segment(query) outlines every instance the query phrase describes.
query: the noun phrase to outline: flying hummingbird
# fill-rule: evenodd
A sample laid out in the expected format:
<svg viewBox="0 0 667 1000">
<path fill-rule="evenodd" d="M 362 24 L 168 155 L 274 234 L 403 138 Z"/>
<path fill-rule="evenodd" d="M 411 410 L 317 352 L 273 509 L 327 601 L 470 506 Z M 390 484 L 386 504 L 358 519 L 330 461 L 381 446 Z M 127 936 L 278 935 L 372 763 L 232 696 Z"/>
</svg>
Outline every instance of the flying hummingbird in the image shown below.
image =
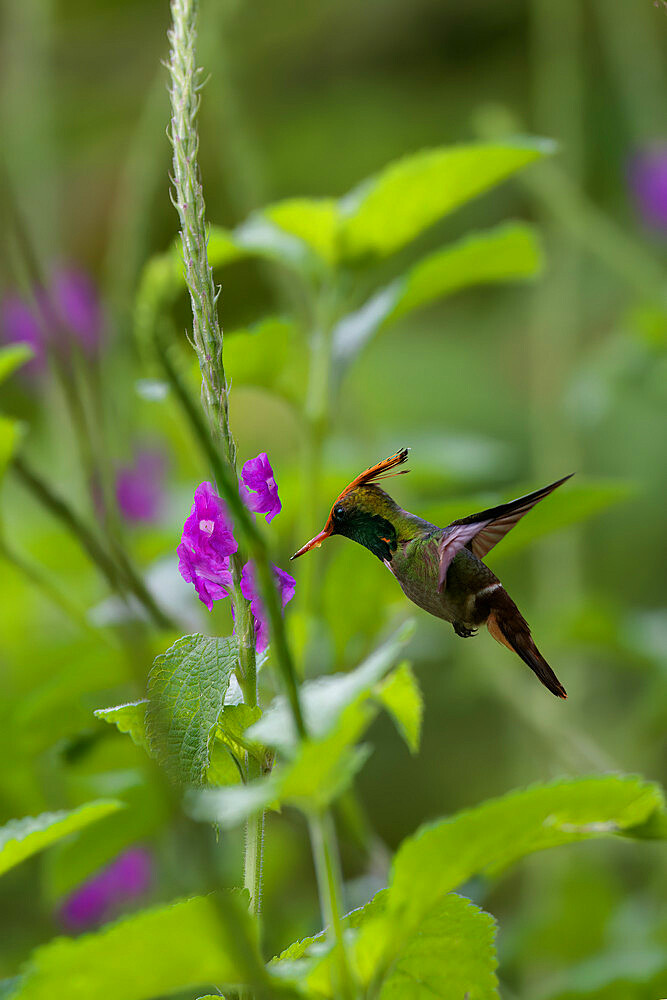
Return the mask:
<svg viewBox="0 0 667 1000">
<path fill-rule="evenodd" d="M 324 529 L 295 553 L 291 558 L 299 557 L 332 535 L 343 535 L 363 545 L 379 558 L 394 576 L 407 597 L 429 613 L 451 623 L 457 636 L 470 637 L 484 623 L 494 639 L 516 652 L 553 694 L 564 699 L 566 691 L 536 646 L 527 623 L 498 579 L 481 560 L 533 506 L 571 477 L 566 477 L 520 498 L 468 516 L 441 528 L 400 508 L 376 482 L 404 473 L 409 470 L 392 471 L 407 461 L 407 448 L 363 472 L 346 487 L 333 504 Z"/>
</svg>

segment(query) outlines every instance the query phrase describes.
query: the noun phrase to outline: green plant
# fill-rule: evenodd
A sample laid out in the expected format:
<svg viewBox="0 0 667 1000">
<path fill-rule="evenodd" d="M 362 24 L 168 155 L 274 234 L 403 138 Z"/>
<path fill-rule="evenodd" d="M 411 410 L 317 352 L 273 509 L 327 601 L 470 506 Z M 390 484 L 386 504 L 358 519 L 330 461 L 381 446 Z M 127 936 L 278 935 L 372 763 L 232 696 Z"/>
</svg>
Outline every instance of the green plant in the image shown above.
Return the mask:
<svg viewBox="0 0 667 1000">
<path fill-rule="evenodd" d="M 295 657 L 275 593 L 267 539 L 239 499 L 235 444 L 229 420 L 227 371 L 242 369 L 290 400 L 306 427 L 307 455 L 302 485 L 304 538 L 318 526 L 316 505 L 323 491 L 323 453 L 344 376 L 367 342 L 399 317 L 467 285 L 532 277 L 539 269 L 539 251 L 533 229 L 522 223 L 505 225 L 433 252 L 382 285 L 383 265 L 447 213 L 545 154 L 550 144 L 534 140 L 438 149 L 407 157 L 342 199 L 297 199 L 268 207 L 232 232 L 206 226 L 197 161 L 196 5 L 190 0 L 174 0 L 171 62 L 175 198 L 181 222 L 185 268 L 178 248 L 148 262 L 136 302 L 136 335 L 144 352 L 160 369 L 234 518 L 245 555 L 253 559 L 272 628 L 267 664 L 257 663 L 252 613 L 240 589 L 241 553 L 232 559 L 236 637 L 182 636 L 154 660 L 146 699 L 98 710 L 97 717 L 130 735 L 168 777 L 172 794 L 193 818 L 225 831 L 247 824 L 243 889 L 215 892 L 138 913 L 77 940 L 56 940 L 36 950 L 7 994 L 25 1000 L 64 995 L 88 1000 L 109 996 L 134 1000 L 215 985 L 230 995 L 333 997 L 484 999 L 498 996 L 493 918 L 456 891 L 477 875 L 491 881 L 530 852 L 596 838 L 664 836 L 664 802 L 658 786 L 635 777 L 606 775 L 539 785 L 430 824 L 404 840 L 394 859 L 387 887 L 361 908 L 345 915 L 333 810 L 366 761 L 365 732 L 382 708 L 391 715 L 412 752 L 418 751 L 422 705 L 417 680 L 402 656 L 411 628 L 403 626 L 352 671 L 301 683 L 309 644 Z M 264 812 L 284 807 L 299 810 L 308 825 L 319 887 L 323 930 L 265 963 L 261 948 L 261 868 Z M 286 269 L 297 307 L 288 317 L 266 317 L 253 329 L 222 338 L 211 267 L 255 256 Z M 118 802 L 92 802 L 72 815 L 45 815 L 0 830 L 0 867 L 9 867 L 76 829 L 116 813 Z M 204 414 L 192 397 L 190 377 L 166 343 L 171 333 L 170 307 L 186 284 L 193 307 L 193 338 L 203 385 Z M 585 500 L 552 515 L 558 527 L 582 519 L 618 496 L 591 486 Z M 321 598 L 310 574 L 303 583 L 302 606 L 308 628 L 321 610 Z M 274 700 L 260 706 L 257 683 L 258 669 L 275 668 Z M 243 702 L 229 698 L 232 675 L 239 681 Z M 111 557 L 110 584 L 119 568 Z"/>
</svg>

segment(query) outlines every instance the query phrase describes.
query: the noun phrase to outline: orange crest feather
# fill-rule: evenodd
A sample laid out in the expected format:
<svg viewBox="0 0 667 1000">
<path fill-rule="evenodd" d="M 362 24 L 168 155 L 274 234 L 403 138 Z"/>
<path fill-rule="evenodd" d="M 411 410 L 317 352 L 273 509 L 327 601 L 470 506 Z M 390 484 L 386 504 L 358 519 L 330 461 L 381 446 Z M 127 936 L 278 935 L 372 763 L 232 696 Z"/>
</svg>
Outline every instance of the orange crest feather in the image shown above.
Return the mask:
<svg viewBox="0 0 667 1000">
<path fill-rule="evenodd" d="M 406 473 L 410 470 L 406 469 L 394 472 L 389 471 L 406 462 L 408 458 L 409 448 L 403 448 L 392 456 L 367 469 L 350 482 L 337 498 L 333 505 L 353 490 L 360 486 Z"/>
</svg>

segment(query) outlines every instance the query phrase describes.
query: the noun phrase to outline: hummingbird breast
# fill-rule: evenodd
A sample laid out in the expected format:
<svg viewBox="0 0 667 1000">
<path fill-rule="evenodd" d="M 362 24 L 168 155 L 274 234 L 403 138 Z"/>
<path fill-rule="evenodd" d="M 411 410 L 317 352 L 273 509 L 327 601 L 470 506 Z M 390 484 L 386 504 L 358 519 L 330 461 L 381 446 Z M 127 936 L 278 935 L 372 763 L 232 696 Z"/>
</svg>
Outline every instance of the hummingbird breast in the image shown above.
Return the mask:
<svg viewBox="0 0 667 1000">
<path fill-rule="evenodd" d="M 484 601 L 484 609 L 477 606 L 476 598 L 479 591 L 487 591 L 499 583 L 492 571 L 466 548 L 458 552 L 449 566 L 445 586 L 441 592 L 438 587 L 440 559 L 439 554 L 439 545 L 442 535 L 441 531 L 424 538 L 418 538 L 399 545 L 391 560 L 385 563 L 397 580 L 405 595 L 418 606 L 434 616 L 449 622 L 456 622 L 473 629 L 487 619 L 488 609 Z"/>
</svg>

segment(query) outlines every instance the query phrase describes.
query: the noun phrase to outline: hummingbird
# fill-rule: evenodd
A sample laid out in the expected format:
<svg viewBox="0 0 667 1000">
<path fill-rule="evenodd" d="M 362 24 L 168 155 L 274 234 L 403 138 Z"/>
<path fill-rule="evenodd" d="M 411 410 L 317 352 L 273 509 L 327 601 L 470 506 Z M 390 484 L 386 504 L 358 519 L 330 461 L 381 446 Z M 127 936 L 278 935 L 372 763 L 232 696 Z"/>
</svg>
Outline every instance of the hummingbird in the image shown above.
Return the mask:
<svg viewBox="0 0 667 1000">
<path fill-rule="evenodd" d="M 330 536 L 341 535 L 361 544 L 381 560 L 395 578 L 406 596 L 423 610 L 450 623 L 458 636 L 468 638 L 476 633 L 479 626 L 485 624 L 493 638 L 516 653 L 531 669 L 545 687 L 557 697 L 566 699 L 566 691 L 536 646 L 527 623 L 499 580 L 482 559 L 532 507 L 569 479 L 570 475 L 519 498 L 462 518 L 441 528 L 401 508 L 377 483 L 410 470 L 397 468 L 407 461 L 409 449 L 405 448 L 358 475 L 335 499 L 323 530 L 293 554 L 294 559 L 319 546 Z"/>
</svg>

